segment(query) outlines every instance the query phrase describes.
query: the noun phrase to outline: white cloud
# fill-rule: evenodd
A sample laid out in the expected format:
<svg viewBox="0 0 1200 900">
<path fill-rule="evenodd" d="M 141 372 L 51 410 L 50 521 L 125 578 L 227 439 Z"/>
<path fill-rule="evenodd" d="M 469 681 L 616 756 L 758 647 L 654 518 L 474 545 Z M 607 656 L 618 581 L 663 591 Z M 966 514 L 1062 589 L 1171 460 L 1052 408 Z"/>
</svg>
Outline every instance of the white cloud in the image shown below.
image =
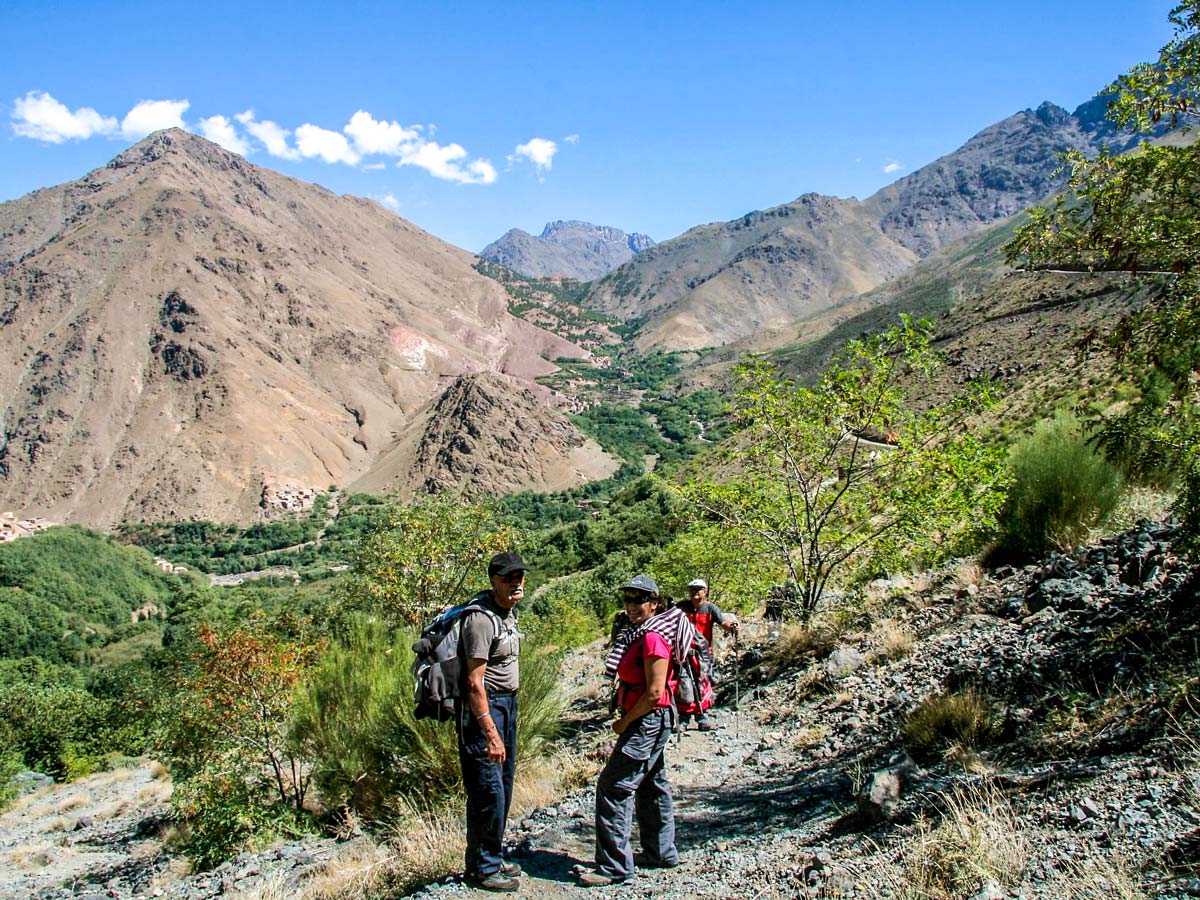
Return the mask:
<svg viewBox="0 0 1200 900">
<path fill-rule="evenodd" d="M 351 147 L 346 137 L 341 133 L 328 130 L 307 123 L 298 127 L 295 132 L 297 148 L 300 154 L 305 157 L 318 157 L 328 163 L 342 162 L 351 165 L 357 164 L 362 156 Z"/>
<path fill-rule="evenodd" d="M 461 162 L 467 155 L 467 151 L 457 143 L 443 146 L 429 140 L 416 146 L 402 157 L 398 165 L 412 165 L 424 169 L 435 177 L 464 184 L 491 184 L 497 179 L 497 172 L 490 162 L 481 159 L 472 161 L 465 166 Z"/>
<path fill-rule="evenodd" d="M 564 143 L 573 144 L 579 143 L 580 137 L 579 133 L 573 133 L 568 135 L 563 138 Z"/>
<path fill-rule="evenodd" d="M 352 138 L 358 151 L 365 155 L 378 154 L 400 156 L 421 140 L 419 127 L 407 128 L 396 122 L 377 121 L 367 112 L 358 110 L 343 131 Z"/>
<path fill-rule="evenodd" d="M 189 100 L 145 100 L 139 102 L 126 114 L 121 124 L 121 132 L 127 139 L 136 140 L 156 131 L 168 128 L 185 128 L 182 115 L 190 106 Z"/>
<path fill-rule="evenodd" d="M 455 142 L 442 146 L 431 138 L 437 132 L 433 125 L 405 126 L 395 121 L 378 120 L 365 110 L 357 110 L 341 133 L 306 123 L 291 131 L 270 120 L 257 120 L 252 108 L 231 117 L 215 114 L 199 120 L 195 127 L 203 136 L 240 155 L 248 155 L 260 143 L 270 156 L 293 161 L 317 158 L 327 163 L 342 163 L 371 170 L 384 168 L 380 161 L 363 162 L 367 156 L 388 156 L 398 159 L 397 165 L 418 167 L 437 178 L 463 184 L 491 184 L 498 179 L 497 169 L 485 158 L 469 159 L 467 150 Z M 154 131 L 171 127 L 186 127 L 183 116 L 190 106 L 189 100 L 147 100 L 139 102 L 120 120 L 103 116 L 87 106 L 72 111 L 47 93 L 33 91 L 13 102 L 12 127 L 15 134 L 53 143 L 90 138 L 97 134 L 138 139 Z M 553 140 L 535 138 L 517 147 L 514 156 L 531 161 L 539 171 L 549 170 L 558 147 Z"/>
<path fill-rule="evenodd" d="M 252 149 L 248 141 L 238 133 L 232 122 L 222 115 L 215 115 L 199 121 L 198 126 L 203 136 L 229 150 L 243 156 L 248 156 Z"/>
<path fill-rule="evenodd" d="M 380 204 L 398 213 L 401 206 L 400 202 L 393 193 L 389 193 L 375 198 Z"/>
<path fill-rule="evenodd" d="M 257 121 L 252 110 L 248 110 L 235 116 L 250 134 L 264 145 L 270 155 L 279 158 L 290 160 L 299 160 L 302 156 L 297 150 L 289 146 L 286 140 L 291 133 L 271 120 Z"/>
<path fill-rule="evenodd" d="M 526 143 L 517 146 L 509 159 L 514 161 L 520 158 L 524 158 L 534 163 L 538 172 L 551 170 L 553 158 L 557 152 L 558 146 L 554 141 L 536 137 Z"/>
<path fill-rule="evenodd" d="M 69 140 L 83 140 L 98 134 L 113 134 L 117 128 L 117 120 L 112 117 L 106 117 L 89 107 L 82 107 L 73 111 L 47 93 L 31 91 L 25 97 L 16 99 L 13 104 L 12 127 L 16 135 L 42 141 L 59 144 Z"/>
<path fill-rule="evenodd" d="M 884 165 L 882 170 L 884 173 L 891 174 L 904 169 L 905 165 L 897 161 L 892 161 Z"/>
</svg>

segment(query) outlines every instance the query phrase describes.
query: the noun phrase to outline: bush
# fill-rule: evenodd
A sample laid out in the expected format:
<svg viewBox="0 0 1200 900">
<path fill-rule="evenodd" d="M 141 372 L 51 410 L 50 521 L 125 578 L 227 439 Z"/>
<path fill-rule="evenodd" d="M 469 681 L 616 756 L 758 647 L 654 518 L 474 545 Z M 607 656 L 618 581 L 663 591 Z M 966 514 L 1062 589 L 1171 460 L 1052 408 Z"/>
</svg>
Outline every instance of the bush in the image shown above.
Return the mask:
<svg viewBox="0 0 1200 900">
<path fill-rule="evenodd" d="M 935 824 L 922 816 L 917 823 L 917 832 L 908 849 L 905 870 L 897 893 L 901 900 L 939 900 L 952 897 L 966 897 L 974 893 L 982 882 L 994 882 L 1004 885 L 1018 884 L 1028 864 L 1030 848 L 1020 823 L 1007 800 L 994 788 L 972 788 L 944 798 L 945 811 L 941 820 Z"/>
<path fill-rule="evenodd" d="M 1078 424 L 1071 416 L 1061 415 L 1041 423 L 1030 437 L 1017 444 L 1010 457 L 1011 486 L 1000 516 L 1001 536 L 997 550 L 1022 558 L 1036 558 L 1052 548 L 1067 549 L 1083 541 L 1089 529 L 1102 521 L 1116 506 L 1120 498 L 1121 482 L 1119 473 L 1084 437 Z"/>
<path fill-rule="evenodd" d="M 24 769 L 23 760 L 13 749 L 0 750 L 0 811 L 4 810 L 17 797 L 18 789 L 14 777 Z M 4 744 L 7 737 L 0 729 L 0 744 Z"/>
<path fill-rule="evenodd" d="M 85 774 L 96 766 L 89 757 L 97 757 L 104 751 L 111 709 L 109 704 L 78 688 L 17 685 L 0 689 L 0 720 L 7 724 L 8 748 L 20 757 L 28 767 L 62 780 Z"/>
<path fill-rule="evenodd" d="M 185 851 L 200 869 L 208 869 L 231 857 L 244 848 L 263 845 L 282 835 L 296 835 L 302 831 L 297 826 L 297 814 L 285 806 L 275 805 L 255 796 L 251 787 L 241 775 L 203 770 L 194 777 L 177 786 L 171 798 L 171 806 L 177 816 L 186 821 Z"/>
<path fill-rule="evenodd" d="M 398 796 L 431 808 L 457 792 L 461 777 L 454 725 L 414 717 L 411 645 L 417 634 L 402 630 L 392 635 L 377 621 L 361 620 L 353 624 L 343 642 L 329 649 L 307 679 L 292 710 L 290 737 L 296 748 L 314 761 L 313 779 L 325 801 L 332 806 L 345 806 L 371 821 L 390 820 L 399 813 Z M 559 687 L 559 657 L 527 639 L 522 645 L 518 757 L 526 765 L 541 756 L 556 735 L 563 708 Z"/>
<path fill-rule="evenodd" d="M 960 692 L 943 693 L 928 698 L 909 717 L 902 727 L 901 734 L 905 747 L 917 762 L 929 763 L 938 761 L 945 752 L 953 750 L 966 754 L 987 745 L 995 733 L 997 724 L 990 702 L 971 688 Z"/>
</svg>

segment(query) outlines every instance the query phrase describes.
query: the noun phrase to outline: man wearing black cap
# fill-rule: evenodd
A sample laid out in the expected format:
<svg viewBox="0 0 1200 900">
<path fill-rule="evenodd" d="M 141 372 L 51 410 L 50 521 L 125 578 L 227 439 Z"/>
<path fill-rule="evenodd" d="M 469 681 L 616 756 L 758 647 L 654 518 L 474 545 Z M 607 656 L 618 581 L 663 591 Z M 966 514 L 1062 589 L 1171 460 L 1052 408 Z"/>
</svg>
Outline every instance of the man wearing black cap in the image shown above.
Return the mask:
<svg viewBox="0 0 1200 900">
<path fill-rule="evenodd" d="M 504 552 L 492 557 L 488 569 L 491 587 L 469 601 L 485 612 L 463 616 L 459 645 L 465 662 L 466 682 L 464 697 L 458 708 L 459 751 L 466 797 L 467 838 L 466 857 L 466 881 L 474 886 L 493 891 L 516 891 L 519 886 L 520 865 L 503 860 L 503 837 L 511 801 L 516 758 L 518 658 L 521 635 L 517 628 L 516 605 L 522 597 L 526 567 L 518 552 Z"/>
</svg>

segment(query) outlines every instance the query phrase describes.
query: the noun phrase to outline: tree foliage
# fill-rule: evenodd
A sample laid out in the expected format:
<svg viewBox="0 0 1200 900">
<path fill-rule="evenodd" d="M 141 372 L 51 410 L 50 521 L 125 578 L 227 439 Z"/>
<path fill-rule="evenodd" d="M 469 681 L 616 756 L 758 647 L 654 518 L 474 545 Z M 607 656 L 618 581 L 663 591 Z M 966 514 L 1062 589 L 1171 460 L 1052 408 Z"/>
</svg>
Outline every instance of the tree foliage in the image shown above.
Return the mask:
<svg viewBox="0 0 1200 900">
<path fill-rule="evenodd" d="M 283 638 L 256 621 L 246 626 L 221 630 L 203 624 L 197 628 L 191 670 L 182 675 L 169 716 L 165 746 L 173 774 L 178 780 L 233 775 L 253 786 L 261 785 L 264 773 L 279 803 L 301 810 L 310 776 L 287 739 L 287 714 L 302 674 L 313 664 L 320 648 L 302 634 Z"/>
<path fill-rule="evenodd" d="M 966 427 L 967 416 L 991 399 L 987 387 L 979 387 L 966 398 L 919 412 L 909 404 L 903 379 L 928 376 L 939 363 L 930 348 L 930 327 L 907 319 L 884 334 L 853 341 L 813 387 L 802 387 L 781 377 L 760 361 L 743 366 L 736 410 L 744 431 L 734 443 L 731 461 L 738 474 L 724 484 L 691 483 L 685 493 L 706 519 L 722 522 L 768 548 L 798 587 L 800 615 L 811 615 L 835 572 L 849 575 L 864 564 L 893 565 L 914 552 L 935 555 L 953 550 L 963 535 L 991 522 L 1000 501 L 998 449 L 981 442 Z"/>
<path fill-rule="evenodd" d="M 1075 151 L 1064 157 L 1069 176 L 1068 191 L 1050 207 L 1033 209 L 1031 220 L 1006 248 L 1010 260 L 1033 267 L 1061 266 L 1129 271 L 1152 288 L 1150 304 L 1115 328 L 1108 345 L 1117 358 L 1142 375 L 1142 398 L 1125 413 L 1106 422 L 1099 435 L 1109 454 L 1144 472 L 1170 469 L 1184 476 L 1180 510 L 1192 536 L 1200 535 L 1200 431 L 1196 416 L 1196 373 L 1200 371 L 1200 143 L 1187 141 L 1186 131 L 1200 118 L 1200 0 L 1186 0 L 1169 13 L 1176 32 L 1155 63 L 1140 64 L 1107 88 L 1112 97 L 1108 116 L 1120 127 L 1145 129 L 1158 124 L 1183 125 L 1184 137 L 1154 145 L 1145 142 L 1138 151 L 1119 156 L 1103 153 L 1091 161 Z"/>
<path fill-rule="evenodd" d="M 380 513 L 374 529 L 363 538 L 354 551 L 350 578 L 343 595 L 346 606 L 378 616 L 391 627 L 413 626 L 422 623 L 437 611 L 467 599 L 467 585 L 473 580 L 486 587 L 486 562 L 495 553 L 511 549 L 517 540 L 515 530 L 498 520 L 491 508 L 442 495 L 432 497 L 405 507 L 389 506 Z"/>
</svg>

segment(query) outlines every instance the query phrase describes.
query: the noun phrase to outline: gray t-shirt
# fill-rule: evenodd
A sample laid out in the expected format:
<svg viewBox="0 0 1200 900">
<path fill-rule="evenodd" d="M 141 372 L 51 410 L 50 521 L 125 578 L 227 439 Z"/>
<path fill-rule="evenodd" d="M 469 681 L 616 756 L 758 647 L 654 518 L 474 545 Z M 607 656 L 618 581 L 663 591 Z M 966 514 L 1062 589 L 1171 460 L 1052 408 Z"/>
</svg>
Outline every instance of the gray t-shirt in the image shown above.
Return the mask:
<svg viewBox="0 0 1200 900">
<path fill-rule="evenodd" d="M 489 591 L 484 591 L 472 598 L 471 602 L 479 605 L 493 613 L 496 617 L 478 612 L 467 613 L 463 620 L 460 643 L 465 658 L 487 660 L 487 666 L 484 676 L 485 689 L 490 692 L 504 692 L 517 691 L 519 684 L 519 668 L 518 659 L 521 635 L 517 626 L 517 614 L 515 609 L 505 609 L 494 602 Z"/>
</svg>

